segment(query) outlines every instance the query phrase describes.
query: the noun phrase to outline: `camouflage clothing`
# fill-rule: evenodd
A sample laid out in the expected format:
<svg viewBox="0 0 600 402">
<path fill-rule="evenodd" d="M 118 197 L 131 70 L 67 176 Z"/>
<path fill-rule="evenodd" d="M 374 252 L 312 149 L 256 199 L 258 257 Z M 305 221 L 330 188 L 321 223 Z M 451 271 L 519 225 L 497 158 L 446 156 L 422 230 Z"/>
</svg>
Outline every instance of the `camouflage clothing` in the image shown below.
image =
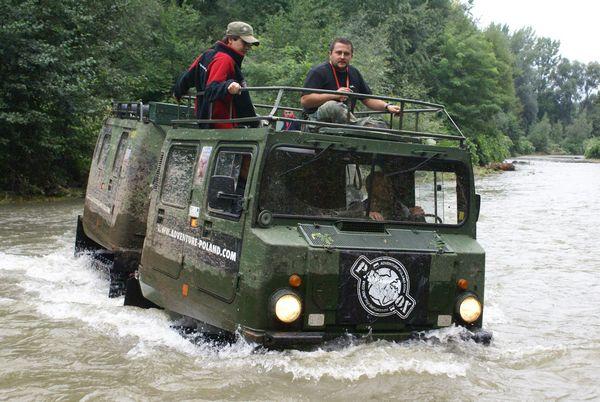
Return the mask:
<svg viewBox="0 0 600 402">
<path fill-rule="evenodd" d="M 357 118 L 353 113 L 349 112 L 346 104 L 338 101 L 331 100 L 326 102 L 318 108 L 316 112 L 309 115 L 308 116 L 310 120 L 333 123 L 344 124 L 352 124 L 367 127 L 373 127 L 388 128 L 387 124 L 381 120 L 371 117 Z"/>
</svg>

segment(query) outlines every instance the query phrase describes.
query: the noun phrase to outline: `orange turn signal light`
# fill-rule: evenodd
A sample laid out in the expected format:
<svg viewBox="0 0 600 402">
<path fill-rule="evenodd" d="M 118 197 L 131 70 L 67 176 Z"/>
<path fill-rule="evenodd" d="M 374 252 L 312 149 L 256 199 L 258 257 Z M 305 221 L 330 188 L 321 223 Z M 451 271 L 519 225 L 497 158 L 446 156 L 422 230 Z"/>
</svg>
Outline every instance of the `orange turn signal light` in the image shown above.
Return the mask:
<svg viewBox="0 0 600 402">
<path fill-rule="evenodd" d="M 294 274 L 289 277 L 289 284 L 290 286 L 295 288 L 299 287 L 302 283 L 302 280 L 300 276 L 296 274 Z"/>
<path fill-rule="evenodd" d="M 188 296 L 189 288 L 188 284 L 185 284 L 185 282 L 182 286 L 182 294 L 185 298 L 186 297 Z"/>
<path fill-rule="evenodd" d="M 197 228 L 198 226 L 198 218 L 191 217 L 190 220 L 190 226 L 194 228 Z"/>
<path fill-rule="evenodd" d="M 468 282 L 466 279 L 462 278 L 457 281 L 457 286 L 462 290 L 467 290 L 468 286 Z"/>
</svg>

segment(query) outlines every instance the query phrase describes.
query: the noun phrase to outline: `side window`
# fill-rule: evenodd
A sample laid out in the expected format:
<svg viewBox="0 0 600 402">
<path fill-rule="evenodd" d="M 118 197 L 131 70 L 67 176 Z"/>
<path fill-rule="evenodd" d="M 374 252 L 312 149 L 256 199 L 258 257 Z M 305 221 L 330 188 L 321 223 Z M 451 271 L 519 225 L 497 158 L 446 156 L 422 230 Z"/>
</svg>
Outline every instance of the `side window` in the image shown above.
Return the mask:
<svg viewBox="0 0 600 402">
<path fill-rule="evenodd" d="M 127 132 L 123 132 L 119 141 L 117 149 L 115 158 L 113 164 L 112 174 L 116 176 L 120 176 L 121 170 L 123 163 L 128 143 L 128 139 L 129 133 Z"/>
<path fill-rule="evenodd" d="M 243 208 L 243 198 L 245 193 L 252 156 L 249 150 L 221 150 L 217 156 L 215 166 L 211 177 L 209 187 L 209 208 L 211 211 L 224 214 L 228 216 L 239 218 Z"/>
<path fill-rule="evenodd" d="M 415 205 L 421 206 L 423 210 L 428 213 L 427 221 L 432 223 L 457 224 L 461 223 L 465 217 L 463 208 L 462 212 L 459 207 L 459 203 L 461 196 L 461 184 L 455 172 L 427 171 L 415 171 Z"/>
<path fill-rule="evenodd" d="M 97 162 L 100 169 L 104 169 L 106 164 L 107 157 L 111 139 L 111 134 L 109 133 L 104 134 L 104 135 L 100 151 L 98 154 L 98 158 Z"/>
<path fill-rule="evenodd" d="M 192 176 L 194 169 L 194 162 L 196 158 L 196 146 L 173 146 L 170 150 L 167 159 L 161 193 L 161 201 L 166 204 L 186 209 L 188 201 L 192 182 Z"/>
</svg>

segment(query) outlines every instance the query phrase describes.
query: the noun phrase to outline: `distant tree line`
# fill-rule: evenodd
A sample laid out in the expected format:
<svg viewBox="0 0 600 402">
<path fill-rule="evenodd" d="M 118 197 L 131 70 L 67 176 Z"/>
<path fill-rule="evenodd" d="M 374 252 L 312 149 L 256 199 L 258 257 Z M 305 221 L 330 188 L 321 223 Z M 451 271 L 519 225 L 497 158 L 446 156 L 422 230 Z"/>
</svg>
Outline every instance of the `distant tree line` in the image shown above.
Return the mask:
<svg viewBox="0 0 600 402">
<path fill-rule="evenodd" d="M 243 62 L 250 85 L 301 85 L 310 67 L 326 59 L 328 42 L 335 36 L 348 36 L 355 44 L 354 61 L 376 93 L 443 103 L 468 137 L 476 163 L 483 164 L 517 154 L 536 152 L 559 153 L 600 153 L 600 63 L 583 64 L 559 56 L 559 41 L 537 36 L 530 27 L 510 33 L 507 26 L 492 25 L 482 30 L 476 26 L 467 6 L 453 0 L 127 0 L 65 0 L 53 2 L 38 0 L 0 0 L 0 60 L 0 190 L 26 194 L 58 194 L 66 187 L 85 185 L 89 161 L 102 119 L 106 116 L 111 100 L 170 101 L 170 89 L 176 76 L 202 51 L 221 37 L 229 21 L 242 19 L 253 25 L 261 43 Z"/>
</svg>

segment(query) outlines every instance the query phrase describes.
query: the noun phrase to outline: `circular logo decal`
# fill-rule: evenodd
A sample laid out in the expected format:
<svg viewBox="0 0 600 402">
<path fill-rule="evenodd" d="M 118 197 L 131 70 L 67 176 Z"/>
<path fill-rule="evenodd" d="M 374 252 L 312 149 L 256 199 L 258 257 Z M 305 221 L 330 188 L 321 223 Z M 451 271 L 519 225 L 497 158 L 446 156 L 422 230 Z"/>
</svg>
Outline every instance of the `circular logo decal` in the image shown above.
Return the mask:
<svg viewBox="0 0 600 402">
<path fill-rule="evenodd" d="M 410 296 L 410 280 L 407 270 L 398 260 L 386 256 L 377 258 L 371 261 L 366 256 L 360 256 L 351 267 L 351 275 L 357 279 L 357 292 L 359 301 L 365 310 L 373 316 L 383 317 L 396 314 L 403 319 L 407 318 L 416 305 L 416 301 Z"/>
</svg>

